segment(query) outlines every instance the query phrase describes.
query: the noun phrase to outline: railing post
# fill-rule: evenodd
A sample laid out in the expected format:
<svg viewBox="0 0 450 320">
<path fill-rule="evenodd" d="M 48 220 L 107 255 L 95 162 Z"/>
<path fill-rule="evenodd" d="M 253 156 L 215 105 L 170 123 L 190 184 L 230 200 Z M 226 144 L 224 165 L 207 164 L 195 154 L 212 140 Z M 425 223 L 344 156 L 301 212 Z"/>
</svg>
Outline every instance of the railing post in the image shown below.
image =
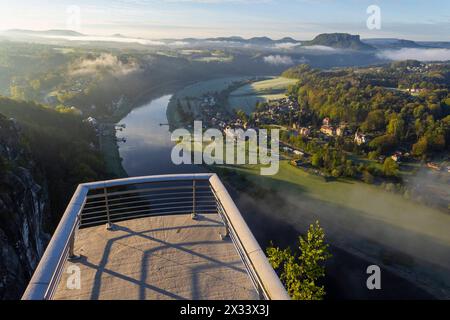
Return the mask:
<svg viewBox="0 0 450 320">
<path fill-rule="evenodd" d="M 79 258 L 75 253 L 74 251 L 75 237 L 75 233 L 74 231 L 70 238 L 69 243 L 69 250 L 68 259 L 71 260 L 75 260 Z"/>
<path fill-rule="evenodd" d="M 108 230 L 112 230 L 113 228 L 113 226 L 110 219 L 109 203 L 108 200 L 107 189 L 106 187 L 104 188 L 105 204 L 107 216 L 107 222 L 106 229 Z"/>
<path fill-rule="evenodd" d="M 75 244 L 76 232 L 78 229 L 79 220 L 79 216 L 78 216 L 75 223 L 76 224 L 75 228 L 72 233 L 69 239 L 69 245 L 68 256 L 68 260 L 71 261 L 77 260 L 81 257 L 77 255 L 76 256 L 74 246 Z"/>
<path fill-rule="evenodd" d="M 196 220 L 198 217 L 196 211 L 196 181 L 194 177 L 193 182 L 193 190 L 192 207 L 192 212 L 191 216 L 193 220 Z"/>
<path fill-rule="evenodd" d="M 230 230 L 226 215 L 225 214 L 223 209 L 218 199 L 216 197 L 217 206 L 219 214 L 223 217 L 222 218 L 224 225 L 225 230 L 225 234 L 220 233 L 220 236 L 221 240 L 225 240 L 229 239 L 230 235 Z"/>
</svg>

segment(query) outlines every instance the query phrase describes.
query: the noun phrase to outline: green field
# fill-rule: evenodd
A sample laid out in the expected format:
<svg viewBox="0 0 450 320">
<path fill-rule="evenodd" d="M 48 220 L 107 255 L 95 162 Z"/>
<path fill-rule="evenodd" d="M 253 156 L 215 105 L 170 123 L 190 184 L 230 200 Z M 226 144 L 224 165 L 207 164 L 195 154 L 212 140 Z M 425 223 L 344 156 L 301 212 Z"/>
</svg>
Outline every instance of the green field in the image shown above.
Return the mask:
<svg viewBox="0 0 450 320">
<path fill-rule="evenodd" d="M 259 170 L 255 167 L 248 167 L 242 170 L 248 173 L 260 183 L 267 184 L 265 186 L 279 188 L 289 193 L 296 193 L 307 194 L 312 198 L 334 204 L 337 207 L 343 207 L 350 210 L 359 210 L 369 216 L 376 216 L 380 219 L 386 221 L 393 221 L 398 218 L 406 216 L 409 221 L 402 221 L 402 227 L 419 232 L 425 232 L 423 225 L 412 223 L 413 218 L 415 214 L 426 216 L 431 214 L 439 216 L 438 220 L 442 222 L 450 223 L 450 216 L 443 214 L 439 211 L 416 203 L 406 199 L 400 195 L 388 192 L 376 186 L 367 184 L 357 181 L 344 179 L 328 182 L 322 177 L 313 175 L 295 167 L 285 161 L 280 164 L 280 170 L 278 174 L 272 177 L 263 177 L 259 176 Z M 442 234 L 447 239 L 445 240 L 450 241 L 450 233 Z M 427 234 L 431 236 L 436 236 L 435 232 L 431 232 Z M 388 210 L 377 210 L 381 207 L 385 207 Z M 285 184 L 289 184 L 289 188 L 284 190 Z M 379 199 L 383 199 L 382 203 Z"/>
<path fill-rule="evenodd" d="M 281 99 L 286 97 L 285 92 L 289 86 L 295 84 L 298 80 L 281 77 L 260 81 L 245 85 L 236 90 L 231 93 L 228 101 L 231 108 L 236 109 L 240 109 L 248 113 L 252 112 L 258 102 L 266 102 L 272 100 Z"/>
<path fill-rule="evenodd" d="M 247 80 L 249 77 L 228 77 L 226 78 L 222 78 L 206 81 L 199 82 L 192 85 L 186 87 L 175 94 L 175 99 L 181 99 L 192 98 L 190 99 L 200 98 L 205 94 L 224 91 L 234 83 Z"/>
<path fill-rule="evenodd" d="M 274 94 L 270 95 L 255 95 L 232 97 L 229 98 L 228 102 L 231 108 L 238 110 L 242 110 L 246 113 L 249 114 L 253 112 L 257 103 L 260 102 L 268 102 L 268 101 L 281 99 L 287 96 L 284 94 Z"/>
<path fill-rule="evenodd" d="M 243 86 L 236 90 L 230 95 L 234 96 L 251 95 L 258 94 L 265 94 L 284 93 L 288 86 L 295 84 L 298 80 L 281 77 L 259 81 Z"/>
</svg>

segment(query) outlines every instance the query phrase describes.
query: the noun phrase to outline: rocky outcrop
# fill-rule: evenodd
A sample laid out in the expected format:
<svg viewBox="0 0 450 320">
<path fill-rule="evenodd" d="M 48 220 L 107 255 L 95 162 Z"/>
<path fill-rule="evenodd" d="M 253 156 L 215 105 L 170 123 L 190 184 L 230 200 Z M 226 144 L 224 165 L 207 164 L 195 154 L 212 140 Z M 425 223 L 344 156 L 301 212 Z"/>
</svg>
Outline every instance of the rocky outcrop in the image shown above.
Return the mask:
<svg viewBox="0 0 450 320">
<path fill-rule="evenodd" d="M 28 151 L 19 128 L 15 121 L 9 120 L 0 115 L 0 299 L 19 299 L 41 257 L 50 236 L 45 233 L 43 228 L 47 214 L 48 202 L 48 193 L 45 181 L 40 173 Z"/>
<path fill-rule="evenodd" d="M 307 46 L 317 45 L 330 47 L 338 49 L 364 50 L 374 50 L 375 48 L 368 44 L 362 42 L 359 35 L 352 35 L 344 33 L 331 33 L 329 34 L 321 34 L 317 36 L 311 41 L 306 41 L 302 42 L 302 45 Z"/>
</svg>

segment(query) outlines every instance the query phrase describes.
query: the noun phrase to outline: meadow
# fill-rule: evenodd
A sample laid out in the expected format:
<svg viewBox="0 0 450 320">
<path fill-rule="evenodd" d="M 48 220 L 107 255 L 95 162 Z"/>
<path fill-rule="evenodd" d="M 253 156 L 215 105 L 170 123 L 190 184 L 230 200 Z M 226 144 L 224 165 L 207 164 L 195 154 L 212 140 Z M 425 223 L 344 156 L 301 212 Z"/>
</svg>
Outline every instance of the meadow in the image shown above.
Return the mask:
<svg viewBox="0 0 450 320">
<path fill-rule="evenodd" d="M 204 95 L 223 91 L 230 87 L 234 83 L 248 80 L 248 77 L 225 77 L 227 78 L 222 78 L 199 82 L 192 85 L 188 86 L 181 90 L 177 92 L 174 98 L 178 99 L 195 98 L 200 98 Z"/>
<path fill-rule="evenodd" d="M 251 113 L 258 102 L 265 102 L 285 98 L 287 89 L 289 86 L 295 84 L 297 80 L 280 77 L 268 79 L 261 81 L 257 81 L 243 86 L 232 92 L 229 97 L 228 102 L 229 106 L 234 109 L 240 109 L 247 113 Z"/>
</svg>

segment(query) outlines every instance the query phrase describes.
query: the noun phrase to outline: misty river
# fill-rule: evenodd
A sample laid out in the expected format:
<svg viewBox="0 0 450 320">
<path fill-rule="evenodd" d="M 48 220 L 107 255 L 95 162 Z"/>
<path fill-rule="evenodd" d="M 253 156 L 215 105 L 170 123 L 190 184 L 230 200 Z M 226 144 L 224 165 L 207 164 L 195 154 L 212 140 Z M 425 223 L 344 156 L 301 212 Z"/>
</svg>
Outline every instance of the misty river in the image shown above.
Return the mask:
<svg viewBox="0 0 450 320">
<path fill-rule="evenodd" d="M 119 122 L 126 126 L 123 130 L 116 133 L 119 140 L 124 138 L 127 142 L 119 142 L 119 152 L 122 159 L 122 165 L 129 176 L 136 176 L 166 174 L 191 173 L 206 172 L 201 166 L 189 165 L 174 165 L 171 160 L 171 151 L 174 144 L 171 139 L 166 112 L 168 104 L 172 95 L 166 95 L 161 97 L 134 109 L 124 118 Z"/>
</svg>

